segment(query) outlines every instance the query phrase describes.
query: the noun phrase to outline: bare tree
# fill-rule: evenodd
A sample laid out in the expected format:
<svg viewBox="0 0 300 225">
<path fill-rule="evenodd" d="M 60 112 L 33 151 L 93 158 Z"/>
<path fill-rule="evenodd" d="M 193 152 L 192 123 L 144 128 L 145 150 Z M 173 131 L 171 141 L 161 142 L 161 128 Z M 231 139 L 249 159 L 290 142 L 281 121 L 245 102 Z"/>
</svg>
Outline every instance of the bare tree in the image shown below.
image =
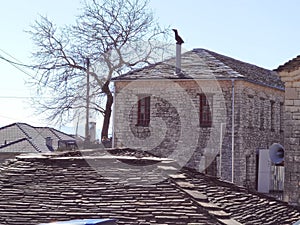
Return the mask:
<svg viewBox="0 0 300 225">
<path fill-rule="evenodd" d="M 148 0 L 91 0 L 84 3 L 81 14 L 77 19 L 76 24 L 67 26 L 59 29 L 45 16 L 36 21 L 29 32 L 37 48 L 33 55 L 35 62 L 33 68 L 38 69 L 36 77 L 31 81 L 38 91 L 44 94 L 49 94 L 52 98 L 40 98 L 35 104 L 40 111 L 47 114 L 49 120 L 62 123 L 72 120 L 77 116 L 79 111 L 88 107 L 84 104 L 89 97 L 89 107 L 95 111 L 99 112 L 104 116 L 104 120 L 101 135 L 102 139 L 108 137 L 109 124 L 112 110 L 113 96 L 110 85 L 112 77 L 146 65 L 162 59 L 166 47 L 167 29 L 161 29 L 148 6 Z M 86 76 L 91 76 L 90 83 L 91 91 L 90 95 L 86 97 L 87 85 Z M 104 94 L 106 103 L 102 108 L 101 100 Z"/>
</svg>

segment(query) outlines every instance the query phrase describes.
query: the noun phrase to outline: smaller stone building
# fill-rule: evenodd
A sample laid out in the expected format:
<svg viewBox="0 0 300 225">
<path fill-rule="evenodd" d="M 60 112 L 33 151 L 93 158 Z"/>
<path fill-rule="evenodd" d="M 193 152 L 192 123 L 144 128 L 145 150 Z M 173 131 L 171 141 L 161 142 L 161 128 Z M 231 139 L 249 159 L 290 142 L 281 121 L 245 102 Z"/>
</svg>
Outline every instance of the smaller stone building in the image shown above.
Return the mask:
<svg viewBox="0 0 300 225">
<path fill-rule="evenodd" d="M 120 76 L 114 79 L 115 89 L 114 122 L 113 137 L 114 147 L 128 147 L 146 150 L 159 156 L 174 158 L 181 166 L 185 165 L 235 183 L 253 188 L 257 187 L 259 149 L 267 149 L 275 142 L 283 145 L 283 116 L 284 86 L 276 72 L 272 71 L 247 63 L 204 49 L 195 49 L 181 54 L 181 72 L 175 73 L 175 58 L 170 59 Z"/>
<path fill-rule="evenodd" d="M 292 204 L 300 205 L 300 56 L 299 56 L 279 67 L 275 70 L 278 72 L 282 80 L 285 84 L 285 100 L 284 104 L 285 108 L 284 112 L 285 114 L 285 121 L 284 119 L 285 127 L 284 132 L 285 140 L 284 138 L 285 144 L 285 173 L 284 196 L 284 200 Z"/>
</svg>

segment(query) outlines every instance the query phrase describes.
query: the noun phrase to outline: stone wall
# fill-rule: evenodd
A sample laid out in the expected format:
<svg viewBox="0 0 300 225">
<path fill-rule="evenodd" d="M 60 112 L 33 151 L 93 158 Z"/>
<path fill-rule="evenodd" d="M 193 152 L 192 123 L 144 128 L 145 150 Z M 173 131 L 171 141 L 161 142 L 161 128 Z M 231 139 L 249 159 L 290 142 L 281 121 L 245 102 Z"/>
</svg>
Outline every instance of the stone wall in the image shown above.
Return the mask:
<svg viewBox="0 0 300 225">
<path fill-rule="evenodd" d="M 237 119 L 236 124 L 235 149 L 237 149 L 235 156 L 235 183 L 243 185 L 255 189 L 257 184 L 256 184 L 258 165 L 258 151 L 261 149 L 268 149 L 274 143 L 279 143 L 284 146 L 283 119 L 283 115 L 282 108 L 284 100 L 284 91 L 272 88 L 270 88 L 247 82 L 240 81 L 236 83 L 236 113 Z"/>
<path fill-rule="evenodd" d="M 234 149 L 234 183 L 256 188 L 256 177 L 257 169 L 256 154 L 258 149 L 267 149 L 274 141 L 283 144 L 283 134 L 280 130 L 280 105 L 283 101 L 284 92 L 274 89 L 243 81 L 234 81 L 235 97 L 234 148 L 232 148 L 232 80 L 216 81 L 166 81 L 148 81 L 117 82 L 115 87 L 114 142 L 115 147 L 127 147 L 140 148 L 151 152 L 159 156 L 168 157 L 176 157 L 186 165 L 228 181 L 232 181 L 232 149 Z M 149 127 L 136 127 L 137 115 L 137 103 L 139 95 L 151 95 L 151 121 Z M 201 127 L 199 122 L 200 104 L 199 94 L 203 93 L 212 97 L 213 101 L 212 113 L 213 117 L 213 123 L 211 127 Z M 271 103 L 273 108 L 272 123 L 271 120 Z"/>
<path fill-rule="evenodd" d="M 285 95 L 285 112 L 284 128 L 285 144 L 285 172 L 284 195 L 284 200 L 292 204 L 300 205 L 300 70 L 285 71 L 279 72 L 280 77 L 285 83 L 286 90 Z"/>
</svg>

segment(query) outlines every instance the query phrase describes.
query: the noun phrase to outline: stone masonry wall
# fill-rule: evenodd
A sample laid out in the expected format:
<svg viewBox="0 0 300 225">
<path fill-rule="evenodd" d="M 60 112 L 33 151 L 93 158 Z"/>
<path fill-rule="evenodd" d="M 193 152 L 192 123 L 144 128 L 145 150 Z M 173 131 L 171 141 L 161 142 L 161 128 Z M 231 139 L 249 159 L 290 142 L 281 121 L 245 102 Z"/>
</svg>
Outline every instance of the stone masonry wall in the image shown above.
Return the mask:
<svg viewBox="0 0 300 225">
<path fill-rule="evenodd" d="M 182 158 L 189 157 L 185 164 L 196 169 L 221 178 L 228 181 L 232 180 L 232 149 L 231 145 L 232 141 L 232 81 L 176 81 L 153 81 L 120 82 L 116 82 L 115 93 L 116 93 L 114 115 L 114 141 L 115 147 L 127 147 L 142 148 L 162 157 L 172 157 L 176 151 L 181 150 Z M 283 144 L 283 134 L 280 130 L 279 119 L 280 105 L 283 101 L 283 92 L 276 89 L 268 88 L 242 81 L 235 81 L 235 116 L 234 151 L 234 183 L 241 185 L 245 185 L 255 188 L 256 172 L 256 151 L 261 148 L 266 149 L 274 142 L 279 142 Z M 151 95 L 150 116 L 150 127 L 136 127 L 137 115 L 137 107 L 138 95 Z M 200 127 L 199 119 L 200 107 L 199 96 L 202 92 L 213 98 L 213 105 L 212 109 L 213 121 L 212 127 Z M 275 102 L 273 106 L 275 114 L 271 131 L 271 102 Z M 256 118 L 259 114 L 260 108 L 264 108 L 262 120 Z"/>
<path fill-rule="evenodd" d="M 257 158 L 259 149 L 268 149 L 274 143 L 279 143 L 284 146 L 283 125 L 283 115 L 282 108 L 284 100 L 284 91 L 272 88 L 270 88 L 247 82 L 240 81 L 236 83 L 236 111 L 237 117 L 235 144 L 237 150 L 235 156 L 235 183 L 255 189 L 257 184 L 256 184 L 258 164 Z"/>
<path fill-rule="evenodd" d="M 281 78 L 285 84 L 286 89 L 285 94 L 285 111 L 284 109 L 285 117 L 284 123 L 285 149 L 285 172 L 284 195 L 284 200 L 292 204 L 300 205 L 300 79 L 299 77 L 300 73 L 299 69 L 294 71 L 288 72 L 280 72 L 279 74 Z"/>
</svg>

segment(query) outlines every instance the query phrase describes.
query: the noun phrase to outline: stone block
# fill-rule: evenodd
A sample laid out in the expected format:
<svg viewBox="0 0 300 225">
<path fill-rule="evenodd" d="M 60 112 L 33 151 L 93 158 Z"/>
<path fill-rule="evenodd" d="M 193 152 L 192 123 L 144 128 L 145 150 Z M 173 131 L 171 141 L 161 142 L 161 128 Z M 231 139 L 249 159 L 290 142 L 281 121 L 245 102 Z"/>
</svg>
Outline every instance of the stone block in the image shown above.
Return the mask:
<svg viewBox="0 0 300 225">
<path fill-rule="evenodd" d="M 298 99 L 299 100 L 294 100 L 294 106 L 300 106 L 300 100 Z"/>
<path fill-rule="evenodd" d="M 292 134 L 293 137 L 299 138 L 300 136 L 300 130 L 295 130 L 296 129 L 299 129 L 295 127 L 293 128 L 296 128 L 294 130 Z M 299 147 L 300 149 L 300 146 Z"/>
<path fill-rule="evenodd" d="M 294 156 L 294 162 L 300 162 L 300 156 Z"/>
<path fill-rule="evenodd" d="M 285 96 L 286 100 L 291 100 L 298 99 L 299 95 L 298 94 L 298 90 L 297 88 L 293 88 L 290 87 L 286 88 L 285 92 Z"/>
<path fill-rule="evenodd" d="M 290 144 L 292 145 L 296 145 L 299 144 L 299 140 L 300 140 L 299 138 L 292 138 L 292 137 L 288 139 Z"/>
<path fill-rule="evenodd" d="M 295 81 L 294 83 L 293 81 L 291 86 L 296 88 L 300 88 L 300 82 L 299 81 Z"/>
<path fill-rule="evenodd" d="M 300 112 L 300 107 L 298 106 L 286 106 L 285 109 L 286 112 L 291 112 L 292 113 L 296 112 Z"/>
<path fill-rule="evenodd" d="M 297 124 L 294 122 L 298 122 L 300 119 L 300 113 L 296 112 L 292 114 L 292 117 L 293 121 L 292 119 L 291 124 L 297 125 L 298 123 Z"/>
<path fill-rule="evenodd" d="M 294 100 L 286 100 L 285 103 L 286 106 L 293 106 L 294 104 Z"/>
</svg>

